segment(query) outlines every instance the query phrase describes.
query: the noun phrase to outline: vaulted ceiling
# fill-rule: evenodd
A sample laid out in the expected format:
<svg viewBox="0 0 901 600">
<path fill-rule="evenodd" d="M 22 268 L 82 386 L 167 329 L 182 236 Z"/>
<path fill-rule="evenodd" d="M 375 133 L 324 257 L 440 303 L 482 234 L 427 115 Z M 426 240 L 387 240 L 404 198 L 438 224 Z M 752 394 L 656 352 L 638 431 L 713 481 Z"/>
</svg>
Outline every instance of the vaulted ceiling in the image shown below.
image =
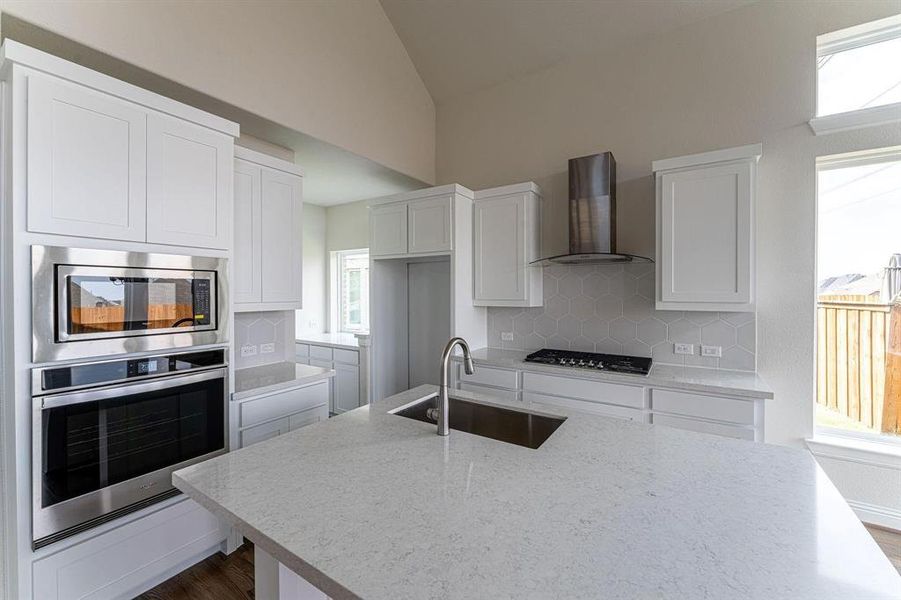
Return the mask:
<svg viewBox="0 0 901 600">
<path fill-rule="evenodd" d="M 439 104 L 459 95 L 495 85 L 546 68 L 569 58 L 593 54 L 602 55 L 604 50 L 634 43 L 642 39 L 749 4 L 756 0 L 379 0 L 435 102 Z"/>
</svg>

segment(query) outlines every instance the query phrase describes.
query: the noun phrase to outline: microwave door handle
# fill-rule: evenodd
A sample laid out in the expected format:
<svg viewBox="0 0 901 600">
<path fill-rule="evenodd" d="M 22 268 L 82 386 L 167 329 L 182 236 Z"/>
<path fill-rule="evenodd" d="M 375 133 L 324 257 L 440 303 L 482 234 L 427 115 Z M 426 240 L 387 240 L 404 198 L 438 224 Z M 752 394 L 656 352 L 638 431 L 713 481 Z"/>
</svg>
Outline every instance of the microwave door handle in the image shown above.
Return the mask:
<svg viewBox="0 0 901 600">
<path fill-rule="evenodd" d="M 101 388 L 48 396 L 41 398 L 41 409 L 50 409 L 116 398 L 124 395 L 151 392 L 185 385 L 194 383 L 227 377 L 227 370 L 223 368 L 216 368 L 211 370 L 186 375 L 165 377 L 145 382 L 129 384 L 122 384 Z"/>
</svg>

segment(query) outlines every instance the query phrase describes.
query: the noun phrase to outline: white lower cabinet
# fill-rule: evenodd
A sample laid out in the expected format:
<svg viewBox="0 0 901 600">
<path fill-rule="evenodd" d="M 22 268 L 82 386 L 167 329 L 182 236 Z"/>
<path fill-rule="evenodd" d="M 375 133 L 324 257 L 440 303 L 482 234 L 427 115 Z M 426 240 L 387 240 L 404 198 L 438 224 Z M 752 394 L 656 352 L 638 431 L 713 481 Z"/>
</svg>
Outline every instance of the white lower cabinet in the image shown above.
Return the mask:
<svg viewBox="0 0 901 600">
<path fill-rule="evenodd" d="M 457 357 L 452 372 L 452 388 L 496 397 L 509 401 L 520 401 L 536 409 L 557 407 L 569 410 L 723 436 L 760 442 L 764 440 L 764 400 L 756 398 L 741 398 L 600 381 L 592 379 L 509 369 L 477 364 L 473 375 L 467 375 Z"/>
<path fill-rule="evenodd" d="M 334 369 L 336 374 L 331 383 L 330 388 L 329 411 L 334 414 L 338 414 L 358 408 L 366 403 L 361 392 L 360 352 L 356 349 L 340 348 L 316 344 L 298 343 L 295 345 L 297 362 L 323 368 Z"/>
<path fill-rule="evenodd" d="M 245 447 L 320 421 L 328 418 L 329 410 L 329 381 L 321 381 L 300 388 L 258 396 L 241 401 L 239 409 L 239 432 L 240 446 Z"/>
<path fill-rule="evenodd" d="M 183 498 L 155 510 L 151 507 L 141 516 L 118 526 L 111 528 L 89 537 L 90 531 L 83 534 L 88 539 L 72 545 L 61 542 L 63 548 L 39 558 L 32 564 L 33 598 L 41 600 L 63 600 L 89 598 L 97 600 L 134 597 L 218 550 L 225 539 L 227 532 L 218 519 L 205 509 L 190 499 Z"/>
<path fill-rule="evenodd" d="M 359 407 L 359 371 L 358 367 L 349 365 L 344 365 L 336 363 L 334 367 L 336 374 L 335 378 L 334 403 L 334 408 L 336 413 L 344 412 L 355 409 Z"/>
</svg>

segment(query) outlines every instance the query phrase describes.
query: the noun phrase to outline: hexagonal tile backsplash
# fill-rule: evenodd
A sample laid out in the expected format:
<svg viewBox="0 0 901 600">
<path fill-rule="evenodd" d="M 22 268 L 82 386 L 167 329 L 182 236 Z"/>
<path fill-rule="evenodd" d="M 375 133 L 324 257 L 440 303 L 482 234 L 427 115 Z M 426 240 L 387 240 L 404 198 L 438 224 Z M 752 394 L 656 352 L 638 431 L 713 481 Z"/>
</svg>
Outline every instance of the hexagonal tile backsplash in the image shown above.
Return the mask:
<svg viewBox="0 0 901 600">
<path fill-rule="evenodd" d="M 754 370 L 756 361 L 756 326 L 754 314 L 677 311 L 659 311 L 654 308 L 655 273 L 653 264 L 595 266 L 587 265 L 570 266 L 558 265 L 544 268 L 544 306 L 536 308 L 488 308 L 488 343 L 493 347 L 531 351 L 546 347 L 551 348 L 650 356 L 658 363 L 745 370 Z M 722 347 L 722 358 L 701 357 L 700 348 L 701 343 Z M 672 346 L 677 342 L 694 344 L 694 355 L 675 355 Z M 513 332 L 513 341 L 502 341 L 501 332 Z"/>
</svg>

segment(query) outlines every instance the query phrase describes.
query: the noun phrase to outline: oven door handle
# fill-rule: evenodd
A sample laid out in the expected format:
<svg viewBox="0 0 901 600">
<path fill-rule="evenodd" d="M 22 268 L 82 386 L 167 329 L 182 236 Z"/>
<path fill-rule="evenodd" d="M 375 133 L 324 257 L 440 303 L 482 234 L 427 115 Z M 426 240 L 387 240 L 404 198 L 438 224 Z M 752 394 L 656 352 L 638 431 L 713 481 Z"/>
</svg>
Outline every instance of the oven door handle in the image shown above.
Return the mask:
<svg viewBox="0 0 901 600">
<path fill-rule="evenodd" d="M 70 393 L 46 396 L 42 398 L 41 409 L 50 409 L 114 398 L 129 394 L 135 394 L 162 390 L 194 383 L 227 377 L 227 368 L 216 368 L 206 371 L 176 376 L 164 377 L 139 383 L 125 384 L 119 384 L 101 388 L 85 390 Z"/>
</svg>

